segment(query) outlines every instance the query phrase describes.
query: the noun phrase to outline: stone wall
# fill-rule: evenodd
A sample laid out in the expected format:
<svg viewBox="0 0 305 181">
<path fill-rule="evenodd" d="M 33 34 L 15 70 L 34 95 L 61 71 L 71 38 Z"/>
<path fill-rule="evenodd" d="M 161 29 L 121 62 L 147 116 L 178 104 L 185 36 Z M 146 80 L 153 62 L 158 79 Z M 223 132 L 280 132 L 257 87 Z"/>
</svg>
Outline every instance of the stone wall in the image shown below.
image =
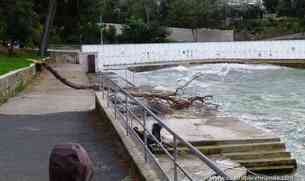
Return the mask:
<svg viewBox="0 0 305 181">
<path fill-rule="evenodd" d="M 71 64 L 79 64 L 82 68 L 84 71 L 88 72 L 88 55 L 95 55 L 97 58 L 97 53 L 81 53 L 80 50 L 62 50 L 50 49 L 52 50 L 48 50 L 50 58 L 50 63 L 57 63 L 62 64 L 60 63 Z"/>
<path fill-rule="evenodd" d="M 31 66 L 13 71 L 1 76 L 0 77 L 0 104 L 1 104 L 7 101 L 9 98 L 14 96 L 19 92 L 33 79 L 36 74 L 36 68 L 34 64 Z"/>
<path fill-rule="evenodd" d="M 79 64 L 79 50 L 56 50 L 50 49 L 52 50 L 48 50 L 49 54 L 53 61 L 54 59 L 55 61 L 55 63 L 64 63 L 75 64 Z"/>
</svg>

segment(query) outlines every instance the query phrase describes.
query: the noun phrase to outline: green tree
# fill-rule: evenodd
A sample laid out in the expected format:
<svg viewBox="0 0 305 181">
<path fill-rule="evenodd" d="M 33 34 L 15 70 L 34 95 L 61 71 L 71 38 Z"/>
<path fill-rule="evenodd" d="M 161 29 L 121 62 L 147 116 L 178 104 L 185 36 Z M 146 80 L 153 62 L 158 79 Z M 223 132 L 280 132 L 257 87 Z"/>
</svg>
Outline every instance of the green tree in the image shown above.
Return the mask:
<svg viewBox="0 0 305 181">
<path fill-rule="evenodd" d="M 305 1 L 303 0 L 294 0 L 293 3 L 293 9 L 295 9 L 295 16 L 298 17 L 303 18 L 304 20 L 305 16 Z"/>
<path fill-rule="evenodd" d="M 17 41 L 22 44 L 27 44 L 32 42 L 32 37 L 34 30 L 34 24 L 38 21 L 37 14 L 33 11 L 34 3 L 30 0 L 26 1 L 22 0 L 16 0 L 12 1 L 8 0 L 1 0 L 0 5 L 1 5 L 0 16 L 0 23 L 3 25 L 0 29 L 0 33 L 1 39 L 9 43 L 10 45 L 8 49 L 10 56 L 13 52 L 13 47 L 14 49 L 13 43 Z"/>
<path fill-rule="evenodd" d="M 6 37 L 6 24 L 3 18 L 0 18 L 0 40 L 4 40 Z"/>
<path fill-rule="evenodd" d="M 252 19 L 256 19 L 264 17 L 263 16 L 263 10 L 257 5 L 247 5 L 243 7 L 241 11 L 241 16 L 242 16 L 244 20 Z"/>
<path fill-rule="evenodd" d="M 95 0 L 80 0 L 80 3 L 78 11 L 79 13 L 79 35 L 81 41 L 80 43 L 90 44 L 94 43 L 98 43 L 100 42 L 100 38 L 101 24 L 99 24 L 101 20 L 101 16 L 103 15 L 103 20 L 105 19 L 104 14 L 105 6 L 104 2 L 108 2 L 107 1 Z"/>
<path fill-rule="evenodd" d="M 110 26 L 104 29 L 103 31 L 103 35 L 105 43 L 112 44 L 116 43 L 117 42 L 118 34 L 117 36 L 117 31 L 115 27 L 115 26 L 110 25 Z"/>
<path fill-rule="evenodd" d="M 203 28 L 208 28 L 219 27 L 220 24 L 223 23 L 224 17 L 224 9 L 223 11 L 224 5 L 220 1 L 216 0 L 173 0 L 169 5 L 169 12 L 167 21 L 169 25 L 177 27 L 189 28 L 192 29 L 194 41 L 198 41 L 198 29 Z"/>
<path fill-rule="evenodd" d="M 149 24 L 145 23 L 143 19 L 134 17 L 133 17 L 128 20 L 127 24 L 123 27 L 122 32 L 122 34 L 119 39 L 121 43 L 157 43 L 166 42 L 167 40 L 168 32 L 165 27 L 159 26 L 161 25 L 157 23 L 159 22 L 152 22 Z"/>
<path fill-rule="evenodd" d="M 271 13 L 276 13 L 278 5 L 279 5 L 279 0 L 264 0 L 263 3 L 263 4 L 268 12 Z"/>
<path fill-rule="evenodd" d="M 279 0 L 278 6 L 277 7 L 277 11 L 280 16 L 297 17 L 304 18 L 305 14 L 305 1 L 303 0 Z"/>
<path fill-rule="evenodd" d="M 101 14 L 103 3 L 105 1 L 97 0 L 67 0 L 63 1 L 53 0 L 49 0 L 48 10 L 48 14 L 42 13 L 46 16 L 45 21 L 44 31 L 41 42 L 41 54 L 42 56 L 47 48 L 49 33 L 51 37 L 50 39 L 58 43 L 58 42 L 70 44 L 95 43 L 99 43 L 99 35 L 100 28 L 98 24 L 99 18 Z"/>
</svg>

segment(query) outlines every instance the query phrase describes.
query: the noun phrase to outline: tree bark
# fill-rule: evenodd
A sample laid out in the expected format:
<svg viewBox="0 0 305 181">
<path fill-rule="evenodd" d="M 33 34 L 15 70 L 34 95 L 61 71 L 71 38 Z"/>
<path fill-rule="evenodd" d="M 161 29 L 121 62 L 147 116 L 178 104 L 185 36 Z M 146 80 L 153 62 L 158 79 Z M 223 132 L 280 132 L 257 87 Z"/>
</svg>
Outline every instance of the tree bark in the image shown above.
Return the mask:
<svg viewBox="0 0 305 181">
<path fill-rule="evenodd" d="M 192 34 L 194 42 L 198 42 L 198 28 L 192 28 Z"/>
<path fill-rule="evenodd" d="M 8 52 L 9 56 L 12 56 L 14 51 L 14 42 L 12 39 L 8 47 Z"/>
<path fill-rule="evenodd" d="M 144 3 L 144 7 L 146 18 L 146 22 L 149 26 L 150 22 L 150 11 L 149 2 L 151 1 L 144 0 L 143 3 Z"/>
<path fill-rule="evenodd" d="M 48 46 L 48 43 L 49 33 L 53 23 L 54 18 L 55 18 L 57 7 L 57 0 L 49 0 L 48 14 L 46 18 L 46 19 L 42 36 L 40 44 L 40 56 L 43 57 L 44 57 Z"/>
<path fill-rule="evenodd" d="M 82 89 L 86 89 L 99 90 L 99 86 L 97 85 L 83 85 L 74 83 L 68 80 L 63 77 L 54 69 L 50 66 L 45 63 L 40 64 L 57 78 L 55 79 L 57 79 L 61 82 L 69 87 L 73 88 L 74 89 L 80 90 Z"/>
</svg>

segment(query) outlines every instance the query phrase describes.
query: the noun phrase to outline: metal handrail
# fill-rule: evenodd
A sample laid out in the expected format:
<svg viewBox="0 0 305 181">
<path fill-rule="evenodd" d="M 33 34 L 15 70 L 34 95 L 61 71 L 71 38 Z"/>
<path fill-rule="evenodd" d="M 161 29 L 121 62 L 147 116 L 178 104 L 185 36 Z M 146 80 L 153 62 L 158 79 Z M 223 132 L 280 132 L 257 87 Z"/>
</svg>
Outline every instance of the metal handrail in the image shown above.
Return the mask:
<svg viewBox="0 0 305 181">
<path fill-rule="evenodd" d="M 105 80 L 106 80 L 113 85 L 112 90 L 116 91 L 115 92 L 115 93 L 119 92 L 126 96 L 126 100 L 130 99 L 131 100 L 133 101 L 144 110 L 144 113 L 149 115 L 150 116 L 156 121 L 166 130 L 173 136 L 174 140 L 174 146 L 175 154 L 173 157 L 164 146 L 146 127 L 146 122 L 144 118 L 144 125 L 142 125 L 144 128 L 144 137 L 145 154 L 147 154 L 146 151 L 148 149 L 147 144 L 147 133 L 149 134 L 164 151 L 174 163 L 175 169 L 175 173 L 174 180 L 176 181 L 177 179 L 177 167 L 181 172 L 182 170 L 183 174 L 191 180 L 193 180 L 188 172 L 181 167 L 177 162 L 176 158 L 177 150 L 177 140 L 178 140 L 182 143 L 196 156 L 202 161 L 218 175 L 222 177 L 227 181 L 231 181 L 232 179 L 212 161 L 201 152 L 189 142 L 187 141 L 176 133 L 170 128 L 162 122 L 162 120 L 145 105 L 137 99 L 131 95 L 124 89 L 112 80 L 113 76 L 111 76 L 112 78 L 102 74 L 102 91 L 107 90 L 111 90 L 111 88 L 110 87 L 106 88 L 104 84 Z M 117 113 L 117 109 L 116 105 L 117 101 L 115 98 L 115 116 Z M 128 116 L 129 109 L 127 107 L 126 114 Z M 140 121 L 140 118 L 135 120 Z M 126 101 L 126 104 L 128 104 L 128 101 Z M 106 101 L 109 103 L 110 100 Z M 107 94 L 109 95 L 109 91 Z M 137 115 L 132 115 L 135 116 Z"/>
</svg>

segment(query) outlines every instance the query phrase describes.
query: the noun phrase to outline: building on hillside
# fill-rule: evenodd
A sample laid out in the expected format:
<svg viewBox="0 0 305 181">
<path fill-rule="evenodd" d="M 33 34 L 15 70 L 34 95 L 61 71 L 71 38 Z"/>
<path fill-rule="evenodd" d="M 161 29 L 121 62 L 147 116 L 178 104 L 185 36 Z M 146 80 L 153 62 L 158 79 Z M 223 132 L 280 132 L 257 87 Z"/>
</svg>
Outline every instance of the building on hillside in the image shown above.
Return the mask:
<svg viewBox="0 0 305 181">
<path fill-rule="evenodd" d="M 225 0 L 223 1 L 227 1 L 228 5 L 235 6 L 250 5 L 258 5 L 262 7 L 263 5 L 263 0 Z"/>
</svg>

